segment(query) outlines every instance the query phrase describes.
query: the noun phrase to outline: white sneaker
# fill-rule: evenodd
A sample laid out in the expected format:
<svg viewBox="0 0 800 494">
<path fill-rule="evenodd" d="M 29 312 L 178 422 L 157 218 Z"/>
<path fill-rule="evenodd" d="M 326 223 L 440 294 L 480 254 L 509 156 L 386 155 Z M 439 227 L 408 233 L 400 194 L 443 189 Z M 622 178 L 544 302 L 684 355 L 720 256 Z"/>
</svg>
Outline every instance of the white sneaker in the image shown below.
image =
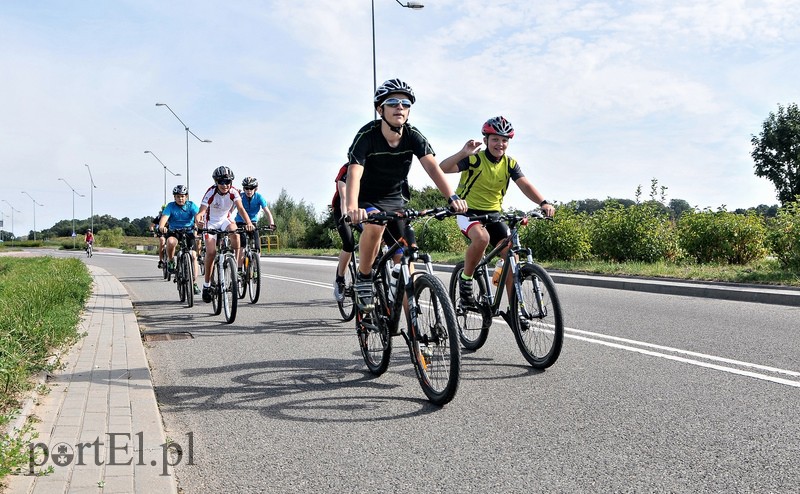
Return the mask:
<svg viewBox="0 0 800 494">
<path fill-rule="evenodd" d="M 344 283 L 342 283 L 335 281 L 333 285 L 334 287 L 334 297 L 337 302 L 341 302 L 343 301 L 345 296 L 344 293 Z"/>
</svg>

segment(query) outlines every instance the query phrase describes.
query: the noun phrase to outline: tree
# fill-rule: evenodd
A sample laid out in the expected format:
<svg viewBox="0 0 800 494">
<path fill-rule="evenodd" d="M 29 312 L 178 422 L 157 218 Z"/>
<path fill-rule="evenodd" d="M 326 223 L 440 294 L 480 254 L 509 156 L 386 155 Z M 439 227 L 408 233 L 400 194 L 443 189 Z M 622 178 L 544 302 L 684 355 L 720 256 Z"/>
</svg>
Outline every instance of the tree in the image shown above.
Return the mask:
<svg viewBox="0 0 800 494">
<path fill-rule="evenodd" d="M 672 213 L 672 217 L 675 219 L 679 218 L 685 211 L 694 211 L 694 209 L 686 200 L 680 199 L 671 199 L 669 202 L 669 208 Z"/>
<path fill-rule="evenodd" d="M 755 163 L 755 175 L 769 179 L 775 185 L 778 200 L 784 205 L 796 200 L 796 196 L 800 195 L 800 110 L 796 104 L 792 103 L 785 107 L 779 104 L 777 113 L 770 112 L 769 117 L 764 121 L 762 131 L 759 136 L 753 135 L 751 141 L 754 148 L 751 155 Z"/>
</svg>

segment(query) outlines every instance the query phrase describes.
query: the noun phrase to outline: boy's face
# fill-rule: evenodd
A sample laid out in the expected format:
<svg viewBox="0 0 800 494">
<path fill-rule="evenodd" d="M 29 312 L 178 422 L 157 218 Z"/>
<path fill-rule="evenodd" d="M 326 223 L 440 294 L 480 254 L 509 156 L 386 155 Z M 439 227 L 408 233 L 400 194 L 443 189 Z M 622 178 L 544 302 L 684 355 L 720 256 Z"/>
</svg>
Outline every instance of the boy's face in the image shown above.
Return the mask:
<svg viewBox="0 0 800 494">
<path fill-rule="evenodd" d="M 174 194 L 174 199 L 175 203 L 179 206 L 183 206 L 186 202 L 187 201 L 188 195 L 178 194 Z"/>
<path fill-rule="evenodd" d="M 408 119 L 411 108 L 401 104 L 397 104 L 393 107 L 384 104 L 389 101 L 402 100 L 407 100 L 409 97 L 402 93 L 390 93 L 387 97 L 383 105 L 378 108 L 379 115 L 386 119 L 387 122 L 393 126 L 398 127 L 402 126 Z"/>
<path fill-rule="evenodd" d="M 232 185 L 232 180 L 226 179 L 222 179 L 217 181 L 216 180 L 217 189 L 220 194 L 223 194 L 229 192 Z"/>
<path fill-rule="evenodd" d="M 256 188 L 248 187 L 243 187 L 244 194 L 249 198 L 252 198 L 254 195 L 256 191 Z"/>
<path fill-rule="evenodd" d="M 505 153 L 507 149 L 510 140 L 506 137 L 499 136 L 495 134 L 491 134 L 484 138 L 484 142 L 487 148 L 492 155 L 498 158 L 502 157 Z"/>
</svg>

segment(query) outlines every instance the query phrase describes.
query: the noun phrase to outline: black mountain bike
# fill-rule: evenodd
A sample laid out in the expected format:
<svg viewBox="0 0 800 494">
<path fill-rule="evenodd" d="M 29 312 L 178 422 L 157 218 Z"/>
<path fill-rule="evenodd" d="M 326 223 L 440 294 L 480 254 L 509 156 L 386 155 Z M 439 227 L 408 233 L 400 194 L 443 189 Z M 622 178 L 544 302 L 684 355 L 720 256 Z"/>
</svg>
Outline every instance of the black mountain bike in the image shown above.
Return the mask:
<svg viewBox="0 0 800 494">
<path fill-rule="evenodd" d="M 383 212 L 371 214 L 365 223 L 384 224 L 401 219 L 408 219 L 402 239 L 393 245 L 377 260 L 372 269 L 374 288 L 374 308 L 371 312 L 356 311 L 356 330 L 362 355 L 369 371 L 375 375 L 380 375 L 388 369 L 392 344 L 392 336 L 402 335 L 406 341 L 417 377 L 423 391 L 430 401 L 437 405 L 444 405 L 454 398 L 459 384 L 461 357 L 458 341 L 456 316 L 444 285 L 433 273 L 430 256 L 419 251 L 411 219 L 445 212 L 444 208 L 425 211 L 406 210 L 401 213 Z M 393 267 L 392 258 L 402 246 L 403 252 L 398 268 Z M 425 264 L 425 271 L 411 272 L 411 263 L 419 261 Z M 406 312 L 407 328 L 399 328 L 401 312 Z"/>
<path fill-rule="evenodd" d="M 224 311 L 225 321 L 229 324 L 234 322 L 237 313 L 238 295 L 237 265 L 235 255 L 230 243 L 230 235 L 239 233 L 239 230 L 200 229 L 197 231 L 211 235 L 216 235 L 216 254 L 212 266 L 210 291 L 212 299 L 212 309 L 215 316 Z"/>
<path fill-rule="evenodd" d="M 469 350 L 476 350 L 484 345 L 494 316 L 501 315 L 511 328 L 519 348 L 527 361 L 536 369 L 544 369 L 554 364 L 561 353 L 564 331 L 562 310 L 553 280 L 543 267 L 535 263 L 530 249 L 521 247 L 517 227 L 527 224 L 528 216 L 513 213 L 470 216 L 471 220 L 485 223 L 502 220 L 508 224 L 511 234 L 480 260 L 475 271 L 473 285 L 475 304 L 468 304 L 460 299 L 458 281 L 464 268 L 464 261 L 459 262 L 454 268 L 450 282 L 450 295 L 456 310 L 461 343 Z M 496 291 L 492 293 L 489 271 L 488 267 L 504 248 L 509 245 Z M 500 307 L 508 276 L 512 276 L 512 287 L 509 311 L 501 311 Z M 529 216 L 539 220 L 544 218 L 540 213 L 534 213 Z"/>
<path fill-rule="evenodd" d="M 247 293 L 251 304 L 255 304 L 258 301 L 261 290 L 261 281 L 260 252 L 256 246 L 256 242 L 251 238 L 247 231 L 244 240 L 243 265 L 242 274 L 239 285 L 239 298 L 243 299 Z M 271 232 L 275 230 L 269 227 L 260 227 L 251 232 L 256 235 L 261 231 Z"/>
<path fill-rule="evenodd" d="M 178 242 L 177 246 L 179 249 L 176 255 L 176 266 L 173 280 L 176 284 L 179 296 L 180 302 L 185 302 L 190 309 L 194 304 L 194 287 L 195 271 L 194 266 L 193 249 L 189 248 L 187 234 L 194 231 L 190 228 L 183 229 L 171 230 Z"/>
</svg>

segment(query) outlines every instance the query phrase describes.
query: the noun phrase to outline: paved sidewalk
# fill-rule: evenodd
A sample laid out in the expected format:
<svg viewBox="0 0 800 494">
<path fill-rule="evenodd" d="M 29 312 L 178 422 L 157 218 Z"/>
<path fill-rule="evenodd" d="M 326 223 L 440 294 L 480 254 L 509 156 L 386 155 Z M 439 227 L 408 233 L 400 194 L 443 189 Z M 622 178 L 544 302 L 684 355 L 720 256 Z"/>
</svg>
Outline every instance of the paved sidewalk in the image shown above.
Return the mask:
<svg viewBox="0 0 800 494">
<path fill-rule="evenodd" d="M 9 493 L 104 493 L 178 493 L 169 453 L 164 454 L 166 440 L 136 317 L 128 294 L 120 281 L 101 268 L 87 265 L 94 279 L 94 287 L 81 323 L 86 336 L 63 357 L 64 369 L 56 372 L 49 382 L 50 394 L 38 398 L 39 403 L 30 412 L 41 420 L 36 426 L 40 436 L 34 440 L 36 452 L 49 452 L 48 456 L 38 455 L 32 471 L 41 472 L 51 465 L 53 472 L 43 476 L 27 475 L 8 476 Z"/>
</svg>

